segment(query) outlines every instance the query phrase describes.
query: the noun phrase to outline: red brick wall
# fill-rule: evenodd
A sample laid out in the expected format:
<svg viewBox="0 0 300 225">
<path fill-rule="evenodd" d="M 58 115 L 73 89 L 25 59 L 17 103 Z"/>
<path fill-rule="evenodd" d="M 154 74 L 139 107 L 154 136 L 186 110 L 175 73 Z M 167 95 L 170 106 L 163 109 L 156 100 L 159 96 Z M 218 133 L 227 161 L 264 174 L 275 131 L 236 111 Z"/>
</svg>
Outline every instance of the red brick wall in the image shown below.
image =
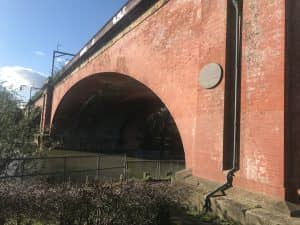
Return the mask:
<svg viewBox="0 0 300 225">
<path fill-rule="evenodd" d="M 285 11 L 284 0 L 245 0 L 244 5 L 243 34 L 242 84 L 241 107 L 241 160 L 240 158 L 241 169 L 238 174 L 237 181 L 238 185 L 245 186 L 248 190 L 261 192 L 273 195 L 280 198 L 284 197 L 284 124 L 284 57 Z"/>
<path fill-rule="evenodd" d="M 41 109 L 40 122 L 40 130 L 38 131 L 42 132 L 44 130 L 45 122 L 44 123 L 45 119 L 45 110 L 44 103 L 45 105 L 44 100 L 45 102 L 44 94 L 43 94 L 33 103 L 34 107 Z"/>
<path fill-rule="evenodd" d="M 243 187 L 251 191 L 266 193 L 279 198 L 284 198 L 284 157 L 284 55 L 284 1 L 256 0 L 245 0 L 243 10 L 243 32 L 241 102 L 240 170 L 237 174 L 236 185 Z M 223 164 L 222 160 L 224 93 L 224 88 L 222 83 L 217 89 L 205 90 L 199 87 L 198 92 L 196 148 L 194 154 L 194 165 L 199 165 L 193 169 L 196 175 L 206 178 L 221 181 L 225 179 L 221 171 Z M 205 45 L 201 52 L 204 56 L 201 63 L 205 64 L 210 61 L 214 61 L 224 65 L 225 38 L 221 39 L 225 34 L 226 29 L 225 12 L 226 5 L 224 0 L 223 10 L 218 11 L 216 6 L 214 12 L 210 10 L 211 20 L 209 24 L 202 23 L 203 28 L 210 38 L 206 38 Z M 219 40 L 216 44 L 211 40 Z"/>
<path fill-rule="evenodd" d="M 192 156 L 194 145 L 196 113 L 198 77 L 198 73 L 200 66 L 199 57 L 200 53 L 199 46 L 201 41 L 205 44 L 204 39 L 198 38 L 204 35 L 201 29 L 202 18 L 204 21 L 207 16 L 207 11 L 202 12 L 201 1 L 172 0 L 158 11 L 133 30 L 128 33 L 112 46 L 89 62 L 72 75 L 55 87 L 54 94 L 52 112 L 52 119 L 59 103 L 67 91 L 77 82 L 82 79 L 95 73 L 108 72 L 115 72 L 128 75 L 143 83 L 157 94 L 166 105 L 174 117 L 180 132 L 186 152 L 187 167 L 192 167 Z"/>
<path fill-rule="evenodd" d="M 194 175 L 220 182 L 224 182 L 224 175 L 222 171 L 223 161 L 224 79 L 216 88 L 208 90 L 201 88 L 198 83 L 198 73 L 205 64 L 212 62 L 219 63 L 225 70 L 226 50 L 226 26 L 227 0 L 170 0 L 166 5 L 99 55 L 89 61 L 75 72 L 57 85 L 54 90 L 51 116 L 52 120 L 59 104 L 68 90 L 79 81 L 93 74 L 105 72 L 115 72 L 128 75 L 143 83 L 157 94 L 166 105 L 173 116 L 179 129 L 185 150 L 187 168 L 192 168 Z M 241 156 L 240 167 L 235 184 L 252 191 L 265 193 L 280 198 L 284 198 L 284 67 L 285 11 L 284 0 L 244 0 L 242 77 L 241 110 Z"/>
<path fill-rule="evenodd" d="M 224 78 L 219 86 L 213 89 L 204 89 L 197 84 L 197 111 L 195 137 L 195 148 L 193 154 L 193 171 L 195 175 L 205 178 L 216 180 L 220 182 L 224 181 L 224 176 L 222 172 L 223 130 L 224 95 Z M 202 1 L 201 8 L 202 21 L 200 29 L 201 31 L 199 50 L 200 53 L 198 61 L 199 64 L 198 71 L 206 64 L 212 62 L 216 62 L 225 68 L 226 43 L 227 1 Z"/>
<path fill-rule="evenodd" d="M 34 103 L 34 107 L 41 108 L 43 108 L 43 95 L 41 95 L 41 97 L 37 99 Z"/>
</svg>

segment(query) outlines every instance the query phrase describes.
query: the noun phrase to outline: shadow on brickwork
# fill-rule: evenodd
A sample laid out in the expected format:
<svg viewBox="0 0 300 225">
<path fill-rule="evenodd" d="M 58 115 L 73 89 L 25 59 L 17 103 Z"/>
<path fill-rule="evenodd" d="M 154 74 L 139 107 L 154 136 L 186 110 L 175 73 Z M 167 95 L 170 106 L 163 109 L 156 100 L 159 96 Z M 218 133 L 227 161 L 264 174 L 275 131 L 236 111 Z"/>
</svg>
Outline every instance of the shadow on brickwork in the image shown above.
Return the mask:
<svg viewBox="0 0 300 225">
<path fill-rule="evenodd" d="M 285 176 L 286 200 L 300 204 L 300 170 L 299 166 L 300 156 L 300 140 L 299 136 L 300 132 L 300 66 L 300 30 L 299 32 L 300 22 L 299 14 L 300 8 L 300 1 L 296 0 L 292 0 L 288 1 L 285 1 L 286 7 L 286 44 L 285 67 Z"/>
</svg>

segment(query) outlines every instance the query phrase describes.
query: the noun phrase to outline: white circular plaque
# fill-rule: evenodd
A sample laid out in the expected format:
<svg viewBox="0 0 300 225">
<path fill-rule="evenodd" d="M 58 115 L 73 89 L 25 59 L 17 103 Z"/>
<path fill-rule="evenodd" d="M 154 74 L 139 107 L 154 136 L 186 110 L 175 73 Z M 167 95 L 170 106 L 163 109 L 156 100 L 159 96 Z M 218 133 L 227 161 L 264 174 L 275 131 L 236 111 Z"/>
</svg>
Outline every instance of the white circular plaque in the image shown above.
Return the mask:
<svg viewBox="0 0 300 225">
<path fill-rule="evenodd" d="M 214 63 L 210 63 L 210 64 L 205 65 L 202 69 L 199 74 L 199 81 L 200 85 L 204 88 L 209 89 L 216 87 L 220 82 L 222 78 L 222 67 L 218 64 Z"/>
</svg>

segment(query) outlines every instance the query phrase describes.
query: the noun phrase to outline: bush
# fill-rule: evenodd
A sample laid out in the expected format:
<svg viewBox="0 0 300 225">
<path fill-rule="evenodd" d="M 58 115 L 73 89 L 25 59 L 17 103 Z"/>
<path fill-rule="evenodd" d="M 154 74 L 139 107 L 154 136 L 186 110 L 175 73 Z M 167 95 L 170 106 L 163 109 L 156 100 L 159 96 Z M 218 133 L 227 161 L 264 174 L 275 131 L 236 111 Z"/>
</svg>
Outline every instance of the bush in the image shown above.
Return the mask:
<svg viewBox="0 0 300 225">
<path fill-rule="evenodd" d="M 128 183 L 102 184 L 96 184 L 79 186 L 63 185 L 50 186 L 42 183 L 38 184 L 30 185 L 14 183 L 4 183 L 0 184 L 0 224 L 7 224 L 13 220 L 19 224 L 43 224 L 80 225 L 84 224 L 111 225 L 151 225 L 168 224 L 169 207 L 173 204 L 173 200 L 174 191 L 170 188 L 168 184 L 146 184 L 138 182 L 130 182 Z"/>
<path fill-rule="evenodd" d="M 34 141 L 34 133 L 38 130 L 40 110 L 31 108 L 31 110 L 25 109 L 20 108 L 21 101 L 17 98 L 16 94 L 7 90 L 0 85 L 0 123 L 1 127 L 0 134 L 0 175 L 6 175 L 9 165 L 13 163 L 13 158 L 21 157 L 32 154 L 35 150 L 36 146 L 33 141 Z M 14 170 L 18 170 L 19 165 L 15 165 Z"/>
</svg>

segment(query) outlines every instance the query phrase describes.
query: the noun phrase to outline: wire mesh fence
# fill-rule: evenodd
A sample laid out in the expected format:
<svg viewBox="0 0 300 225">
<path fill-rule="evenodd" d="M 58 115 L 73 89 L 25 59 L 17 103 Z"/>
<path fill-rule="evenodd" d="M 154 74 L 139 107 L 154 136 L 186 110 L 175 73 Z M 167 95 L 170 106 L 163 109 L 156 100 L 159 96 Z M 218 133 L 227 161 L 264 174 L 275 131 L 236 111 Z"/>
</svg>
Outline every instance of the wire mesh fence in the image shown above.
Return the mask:
<svg viewBox="0 0 300 225">
<path fill-rule="evenodd" d="M 64 182 L 68 181 L 77 182 L 86 182 L 90 180 L 111 181 L 115 181 L 121 179 L 130 179 L 132 178 L 141 179 L 146 176 L 155 179 L 162 179 L 173 176 L 178 171 L 184 169 L 184 160 L 145 160 L 128 158 L 126 154 L 115 154 L 113 155 L 101 154 L 95 155 L 66 156 L 52 157 L 39 157 L 17 158 L 11 159 L 4 170 L 0 175 L 0 180 L 17 179 L 22 181 L 40 177 L 46 178 L 49 182 Z"/>
</svg>

